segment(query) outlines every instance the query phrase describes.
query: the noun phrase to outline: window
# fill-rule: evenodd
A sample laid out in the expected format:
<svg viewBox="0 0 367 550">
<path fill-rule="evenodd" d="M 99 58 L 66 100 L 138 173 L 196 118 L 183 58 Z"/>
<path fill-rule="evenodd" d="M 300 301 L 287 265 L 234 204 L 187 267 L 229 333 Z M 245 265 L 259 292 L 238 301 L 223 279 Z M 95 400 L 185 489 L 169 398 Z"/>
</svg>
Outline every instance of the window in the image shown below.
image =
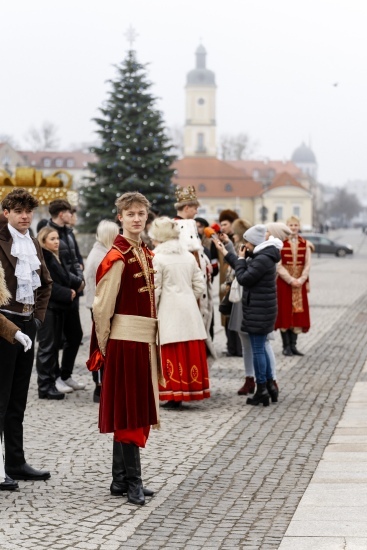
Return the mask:
<svg viewBox="0 0 367 550">
<path fill-rule="evenodd" d="M 208 211 L 207 207 L 199 207 L 198 210 L 197 215 L 200 217 L 204 217 L 204 218 L 208 215 Z"/>
<path fill-rule="evenodd" d="M 50 167 L 51 167 L 51 160 L 50 158 L 47 158 L 43 159 L 43 166 L 47 168 Z"/>
<path fill-rule="evenodd" d="M 63 159 L 59 158 L 58 157 L 55 161 L 55 166 L 58 167 L 62 167 L 63 165 Z"/>
<path fill-rule="evenodd" d="M 277 205 L 275 211 L 277 215 L 277 221 L 279 221 L 283 220 L 283 205 Z"/>
<path fill-rule="evenodd" d="M 260 172 L 259 174 L 259 170 L 255 169 L 254 171 L 253 169 L 252 177 L 253 175 L 253 179 L 255 179 L 255 180 L 259 178 Z"/>
<path fill-rule="evenodd" d="M 206 187 L 205 184 L 201 184 L 203 183 L 199 184 L 198 189 L 199 191 L 204 192 L 206 191 Z"/>
<path fill-rule="evenodd" d="M 9 166 L 11 161 L 10 157 L 6 154 L 5 155 L 2 160 L 2 165 L 7 166 Z"/>
<path fill-rule="evenodd" d="M 227 192 L 229 192 L 233 191 L 232 185 L 229 183 L 228 182 L 225 186 L 225 191 Z"/>
<path fill-rule="evenodd" d="M 199 98 L 198 100 L 198 104 L 200 105 L 204 105 L 205 101 L 203 98 Z"/>
<path fill-rule="evenodd" d="M 204 137 L 204 133 L 198 133 L 197 136 L 197 152 L 205 152 Z"/>
<path fill-rule="evenodd" d="M 73 168 L 75 164 L 74 161 L 74 159 L 71 158 L 67 159 L 66 164 L 66 166 L 69 168 Z"/>
<path fill-rule="evenodd" d="M 293 215 L 299 218 L 301 217 L 301 209 L 299 205 L 293 205 Z"/>
</svg>

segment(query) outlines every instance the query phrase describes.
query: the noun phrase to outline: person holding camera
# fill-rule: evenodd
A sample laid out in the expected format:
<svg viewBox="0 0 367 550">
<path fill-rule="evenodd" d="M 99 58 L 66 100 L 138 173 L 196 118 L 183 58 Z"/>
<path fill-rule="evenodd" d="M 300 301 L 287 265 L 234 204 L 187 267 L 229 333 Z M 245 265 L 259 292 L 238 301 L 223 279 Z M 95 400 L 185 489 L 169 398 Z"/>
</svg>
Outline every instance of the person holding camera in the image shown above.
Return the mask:
<svg viewBox="0 0 367 550">
<path fill-rule="evenodd" d="M 280 259 L 280 251 L 283 246 L 281 241 L 273 237 L 266 241 L 266 225 L 255 225 L 244 233 L 243 237 L 245 242 L 238 253 L 238 257 L 234 254 L 227 251 L 224 245 L 219 240 L 215 241 L 217 247 L 227 261 L 235 270 L 238 283 L 243 286 L 242 307 L 243 316 L 241 324 L 241 331 L 249 334 L 253 356 L 256 381 L 256 391 L 253 398 L 247 398 L 247 404 L 268 406 L 270 397 L 274 400 L 279 395 L 274 383 L 269 356 L 265 348 L 266 336 L 273 331 L 277 313 L 276 272 L 276 266 Z"/>
</svg>

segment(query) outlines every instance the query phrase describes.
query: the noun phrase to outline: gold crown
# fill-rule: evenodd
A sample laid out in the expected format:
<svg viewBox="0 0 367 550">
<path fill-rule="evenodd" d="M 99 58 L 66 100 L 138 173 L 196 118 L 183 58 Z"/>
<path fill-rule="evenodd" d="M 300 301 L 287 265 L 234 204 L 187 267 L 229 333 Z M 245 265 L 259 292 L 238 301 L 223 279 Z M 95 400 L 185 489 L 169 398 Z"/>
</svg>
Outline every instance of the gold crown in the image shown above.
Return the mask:
<svg viewBox="0 0 367 550">
<path fill-rule="evenodd" d="M 177 201 L 178 202 L 180 202 L 197 201 L 196 191 L 194 186 L 188 186 L 187 188 L 183 187 L 177 186 L 175 193 Z"/>
</svg>

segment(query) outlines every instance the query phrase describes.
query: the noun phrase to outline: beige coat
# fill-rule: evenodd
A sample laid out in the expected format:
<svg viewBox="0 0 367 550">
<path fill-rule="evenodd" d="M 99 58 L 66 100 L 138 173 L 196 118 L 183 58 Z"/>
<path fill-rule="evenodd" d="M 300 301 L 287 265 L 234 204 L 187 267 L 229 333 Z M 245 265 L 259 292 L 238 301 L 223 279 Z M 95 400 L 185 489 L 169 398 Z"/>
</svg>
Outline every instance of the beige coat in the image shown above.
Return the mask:
<svg viewBox="0 0 367 550">
<path fill-rule="evenodd" d="M 193 255 L 184 248 L 177 239 L 172 239 L 157 246 L 154 251 L 153 265 L 155 270 L 156 302 L 160 324 L 160 344 L 199 340 L 206 340 L 207 336 L 202 316 L 197 301 L 205 291 L 206 286 L 202 272 L 199 268 Z"/>
<path fill-rule="evenodd" d="M 15 343 L 14 336 L 19 329 L 15 324 L 8 320 L 5 316 L 0 313 L 0 336 L 6 340 L 11 343 Z M 6 307 L 6 303 L 7 304 L 11 297 L 10 293 L 6 286 L 4 271 L 0 263 L 0 307 L 2 306 Z"/>
</svg>

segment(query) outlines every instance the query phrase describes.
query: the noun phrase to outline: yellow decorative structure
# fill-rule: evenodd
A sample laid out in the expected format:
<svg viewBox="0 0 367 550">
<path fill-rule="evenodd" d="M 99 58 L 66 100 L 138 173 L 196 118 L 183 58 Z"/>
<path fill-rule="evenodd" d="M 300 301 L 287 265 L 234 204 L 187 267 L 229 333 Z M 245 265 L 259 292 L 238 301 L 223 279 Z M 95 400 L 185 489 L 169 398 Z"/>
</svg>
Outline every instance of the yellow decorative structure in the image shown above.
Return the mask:
<svg viewBox="0 0 367 550">
<path fill-rule="evenodd" d="M 68 200 L 73 206 L 77 206 L 78 198 L 77 192 L 71 189 L 72 183 L 72 175 L 68 172 L 64 170 L 58 170 L 54 172 L 49 176 L 44 176 L 42 172 L 33 168 L 25 167 L 20 167 L 16 169 L 15 176 L 11 176 L 4 170 L 0 168 L 0 201 L 11 191 L 13 187 L 23 187 L 38 199 L 40 205 L 47 205 L 52 201 L 59 198 Z"/>
</svg>

